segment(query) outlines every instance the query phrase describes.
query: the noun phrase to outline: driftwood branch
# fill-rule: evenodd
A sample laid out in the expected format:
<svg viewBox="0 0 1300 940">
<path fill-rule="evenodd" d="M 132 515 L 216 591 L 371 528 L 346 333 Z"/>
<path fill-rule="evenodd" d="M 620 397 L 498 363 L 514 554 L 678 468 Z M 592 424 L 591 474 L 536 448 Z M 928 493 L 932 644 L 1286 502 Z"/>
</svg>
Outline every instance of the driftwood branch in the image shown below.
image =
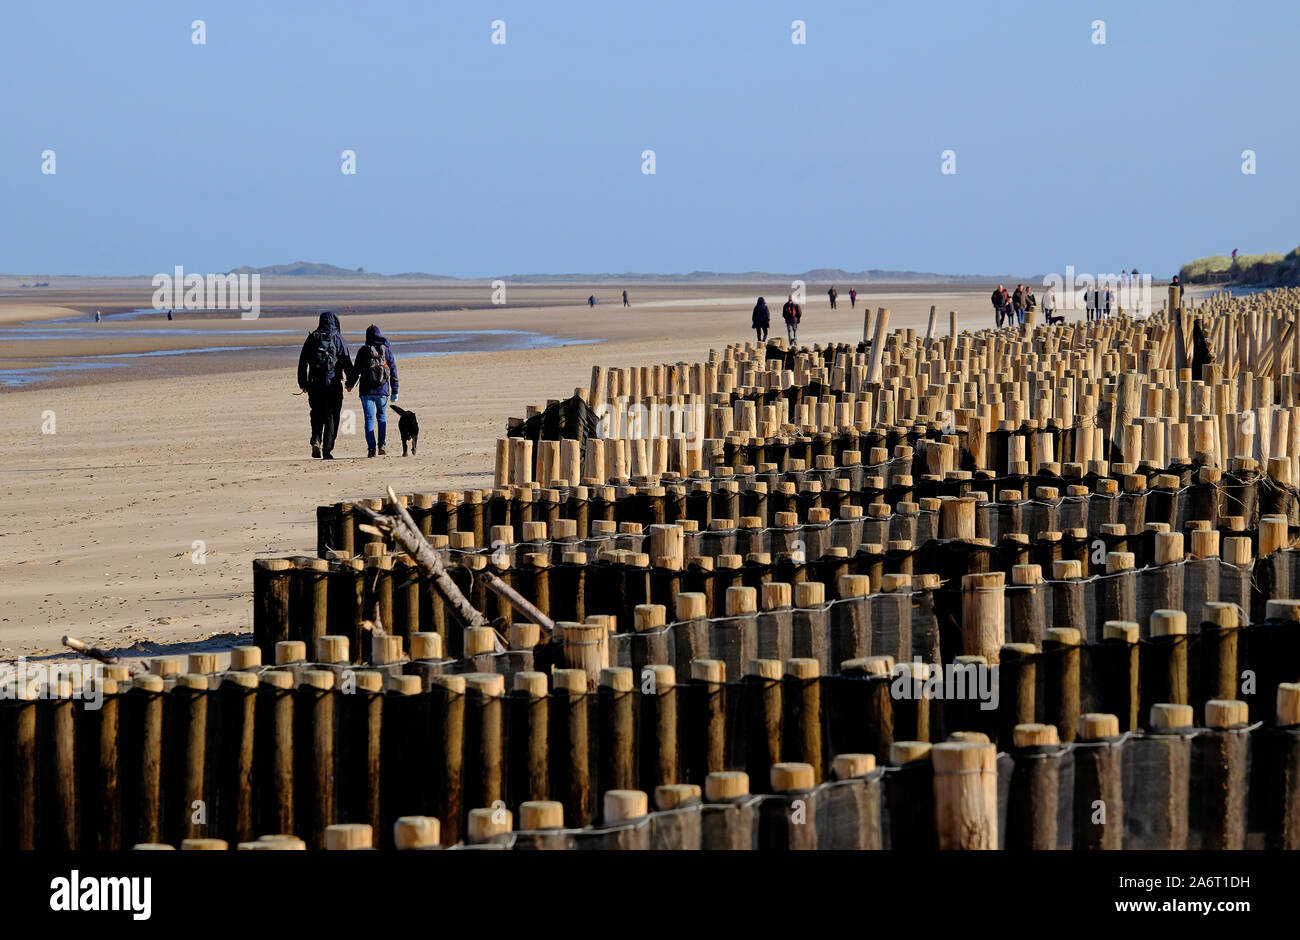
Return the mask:
<svg viewBox="0 0 1300 940">
<path fill-rule="evenodd" d="M 63 645 L 73 651 L 105 664 L 115 665 L 120 663 L 120 659 L 113 653 L 98 647 L 90 646 L 78 638 L 66 635 L 62 637 Z M 144 665 L 138 662 L 132 662 L 128 668 L 132 675 L 140 674 L 146 671 Z"/>
<path fill-rule="evenodd" d="M 473 607 L 451 578 L 441 558 L 426 541 L 419 528 L 405 508 L 401 506 L 393 489 L 390 485 L 387 489 L 390 511 L 384 514 L 376 513 L 363 506 L 356 506 L 356 510 L 364 513 L 381 532 L 390 533 L 415 562 L 417 566 L 450 605 L 463 624 L 468 627 L 490 626 L 483 614 Z M 493 640 L 497 652 L 506 651 L 498 633 Z"/>
<path fill-rule="evenodd" d="M 554 622 L 509 585 L 490 572 L 484 572 L 481 576 L 485 581 L 486 586 L 509 603 L 522 615 L 538 625 L 549 640 L 555 629 Z"/>
</svg>

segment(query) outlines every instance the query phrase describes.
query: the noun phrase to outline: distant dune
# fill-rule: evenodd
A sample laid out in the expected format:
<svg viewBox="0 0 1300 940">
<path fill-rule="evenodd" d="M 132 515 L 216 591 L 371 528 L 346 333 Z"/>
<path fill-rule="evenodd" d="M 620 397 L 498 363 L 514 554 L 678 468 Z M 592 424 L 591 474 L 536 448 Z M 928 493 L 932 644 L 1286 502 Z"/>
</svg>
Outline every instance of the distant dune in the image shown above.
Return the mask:
<svg viewBox="0 0 1300 940">
<path fill-rule="evenodd" d="M 700 271 L 667 274 L 638 272 L 586 274 L 582 273 L 503 275 L 500 280 L 517 283 L 603 283 L 617 281 L 644 283 L 754 283 L 802 280 L 809 282 L 963 283 L 988 281 L 993 275 L 949 275 L 934 273 L 876 269 L 854 272 L 837 269 L 814 269 L 796 274 L 765 272 L 722 272 Z M 298 262 L 260 267 L 240 266 L 230 271 L 235 274 L 258 274 L 269 277 L 296 277 L 411 280 L 485 280 L 415 272 L 386 275 L 367 272 L 362 268 L 348 269 L 329 264 Z"/>
</svg>

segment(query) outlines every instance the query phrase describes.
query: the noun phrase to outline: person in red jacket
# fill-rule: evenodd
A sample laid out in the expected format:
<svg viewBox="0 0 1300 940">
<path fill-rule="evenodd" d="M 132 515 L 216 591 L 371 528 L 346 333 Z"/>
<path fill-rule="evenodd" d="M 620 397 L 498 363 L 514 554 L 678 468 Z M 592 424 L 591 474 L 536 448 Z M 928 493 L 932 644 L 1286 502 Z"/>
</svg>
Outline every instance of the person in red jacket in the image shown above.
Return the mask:
<svg viewBox="0 0 1300 940">
<path fill-rule="evenodd" d="M 793 346 L 796 342 L 798 325 L 801 319 L 802 314 L 800 306 L 793 301 L 791 294 L 782 309 L 782 315 L 786 325 L 789 342 Z"/>
</svg>

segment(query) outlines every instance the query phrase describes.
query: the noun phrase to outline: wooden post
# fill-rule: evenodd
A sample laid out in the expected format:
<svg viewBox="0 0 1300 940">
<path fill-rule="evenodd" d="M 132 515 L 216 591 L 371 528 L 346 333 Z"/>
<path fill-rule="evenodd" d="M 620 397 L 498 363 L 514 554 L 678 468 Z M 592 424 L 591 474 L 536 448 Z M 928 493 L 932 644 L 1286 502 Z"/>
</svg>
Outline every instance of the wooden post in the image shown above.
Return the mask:
<svg viewBox="0 0 1300 940">
<path fill-rule="evenodd" d="M 1089 713 L 1080 716 L 1075 750 L 1074 833 L 1073 848 L 1117 850 L 1122 848 L 1124 831 L 1122 774 L 1123 740 L 1119 736 L 1119 722 L 1116 716 L 1102 713 Z"/>
<path fill-rule="evenodd" d="M 998 845 L 996 749 L 990 744 L 945 742 L 933 746 L 929 751 L 934 770 L 934 793 L 935 821 L 939 848 L 943 850 L 966 849 L 996 849 Z"/>
<path fill-rule="evenodd" d="M 701 785 L 708 774 L 725 769 L 726 755 L 726 709 L 725 664 L 719 660 L 696 660 L 691 663 L 691 678 L 686 697 L 689 705 L 684 711 L 686 733 L 683 750 L 690 782 Z"/>
<path fill-rule="evenodd" d="M 216 833 L 219 837 L 231 843 L 249 841 L 255 837 L 254 771 L 255 726 L 258 677 L 250 672 L 228 672 L 223 676 L 218 692 L 220 734 L 216 765 L 215 798 Z"/>
<path fill-rule="evenodd" d="M 99 708 L 85 707 L 78 710 L 77 743 L 79 750 L 77 760 L 79 777 L 78 788 L 82 801 L 80 844 L 85 849 L 121 850 L 120 764 L 118 755 L 119 723 L 118 680 L 107 674 L 111 667 L 102 667 L 90 681 L 96 695 L 100 696 Z M 0 787 L 0 797 L 7 795 Z"/>
<path fill-rule="evenodd" d="M 881 371 L 885 341 L 888 330 L 890 312 L 888 308 L 879 308 L 877 314 L 877 321 L 875 325 L 866 382 L 870 385 L 880 384 L 881 379 Z M 864 331 L 866 326 L 864 321 Z"/>
<path fill-rule="evenodd" d="M 643 667 L 640 679 L 640 723 L 638 735 L 638 761 L 640 785 L 642 789 L 656 792 L 663 787 L 677 784 L 679 778 L 678 761 L 678 712 L 675 668 L 668 665 L 650 665 Z"/>
<path fill-rule="evenodd" d="M 490 807 L 505 797 L 502 767 L 504 752 L 502 701 L 505 691 L 505 679 L 500 673 L 470 673 L 465 675 L 466 691 L 464 746 L 464 798 L 469 806 Z"/>
<path fill-rule="evenodd" d="M 441 745 L 435 755 L 430 789 L 434 795 L 433 811 L 441 823 L 440 839 L 443 846 L 455 845 L 460 839 L 462 831 L 461 823 L 464 810 L 464 730 L 466 703 L 466 678 L 460 675 L 436 675 L 431 678 L 430 701 L 430 723 L 434 740 Z"/>
<path fill-rule="evenodd" d="M 295 756 L 297 764 L 294 776 L 297 787 L 294 818 L 305 839 L 316 849 L 326 845 L 326 829 L 335 822 L 334 699 L 334 673 L 326 670 L 308 670 L 303 672 L 294 703 L 295 725 Z"/>
<path fill-rule="evenodd" d="M 585 671 L 573 669 L 557 669 L 552 674 L 553 691 L 550 706 L 551 731 L 550 738 L 551 769 L 550 774 L 554 798 L 565 805 L 565 823 L 571 828 L 579 828 L 590 824 L 593 818 L 589 772 L 587 701 L 587 677 Z"/>
<path fill-rule="evenodd" d="M 1069 628 L 1053 628 L 1046 631 L 1043 644 L 1043 658 L 1045 670 L 1044 722 L 1055 726 L 1059 739 L 1065 744 L 1073 741 L 1080 708 L 1080 636 L 1077 630 Z"/>
<path fill-rule="evenodd" d="M 1157 610 L 1151 615 L 1149 643 L 1142 648 L 1142 666 L 1141 685 L 1144 710 L 1160 703 L 1183 705 L 1189 704 L 1187 636 L 1187 616 L 1182 610 Z"/>
<path fill-rule="evenodd" d="M 810 792 L 816 784 L 816 768 L 806 763 L 789 762 L 772 765 L 770 776 L 771 791 L 781 798 L 765 801 L 760 807 L 759 848 L 771 850 L 811 850 L 817 848 L 816 802 Z"/>
<path fill-rule="evenodd" d="M 1205 781 L 1192 796 L 1194 803 L 1191 809 L 1194 820 L 1200 821 L 1203 839 L 1196 848 L 1212 850 L 1239 850 L 1245 848 L 1247 798 L 1247 757 L 1249 736 L 1244 730 L 1249 721 L 1247 703 L 1237 700 L 1212 699 L 1205 704 L 1205 727 L 1209 730 L 1193 739 L 1193 766 L 1198 767 Z"/>
<path fill-rule="evenodd" d="M 1142 740 L 1148 770 L 1140 784 L 1151 798 L 1142 804 L 1136 804 L 1126 796 L 1125 805 L 1126 827 L 1128 831 L 1125 847 L 1179 850 L 1187 847 L 1188 829 L 1188 800 L 1190 773 L 1190 743 L 1183 733 L 1192 726 L 1193 715 L 1191 706 L 1159 702 L 1150 711 L 1150 734 Z"/>
<path fill-rule="evenodd" d="M 369 824 L 375 832 L 382 832 L 380 778 L 383 711 L 383 674 L 376 670 L 346 670 L 343 675 L 338 706 L 338 762 L 337 779 L 338 813 L 341 818 Z"/>
<path fill-rule="evenodd" d="M 825 757 L 822 744 L 822 715 L 818 661 L 814 659 L 792 658 L 784 663 L 784 678 L 782 695 L 785 711 L 783 734 L 783 751 L 788 760 L 809 765 L 812 769 L 814 781 L 819 784 L 823 778 Z"/>
<path fill-rule="evenodd" d="M 544 672 L 523 671 L 515 673 L 509 706 L 509 730 L 510 758 L 507 769 L 509 776 L 507 787 L 510 804 L 519 811 L 522 828 L 532 828 L 524 822 L 523 806 L 530 802 L 547 801 L 550 793 L 548 742 L 548 717 L 547 676 Z M 559 810 L 562 825 L 563 806 L 555 803 Z"/>
<path fill-rule="evenodd" d="M 294 795 L 294 701 L 292 693 L 294 678 L 290 672 L 278 669 L 261 672 L 257 697 L 255 727 L 255 777 L 261 804 L 257 813 L 257 829 L 262 832 L 291 833 L 295 832 Z M 161 693 L 161 680 L 157 689 Z"/>
<path fill-rule="evenodd" d="M 599 756 L 597 779 L 598 793 L 634 789 L 636 782 L 636 764 L 634 714 L 634 681 L 632 669 L 624 667 L 612 667 L 601 670 L 597 695 L 598 728 L 597 733 L 597 752 Z"/>
<path fill-rule="evenodd" d="M 1138 623 L 1121 621 L 1107 621 L 1103 626 L 1102 643 L 1093 652 L 1093 674 L 1100 676 L 1099 705 L 1117 716 L 1120 731 L 1125 733 L 1138 729 L 1140 710 L 1140 664 L 1139 641 L 1140 629 Z"/>
<path fill-rule="evenodd" d="M 0 742 L 8 759 L 0 763 L 0 847 L 7 849 L 32 850 L 37 849 L 37 776 L 34 771 L 37 761 L 37 728 L 36 689 L 21 672 L 13 678 L 5 681 L 5 697 L 0 702 Z M 131 780 L 131 767 L 124 763 L 126 781 Z"/>
<path fill-rule="evenodd" d="M 1012 758 L 1014 762 L 1007 807 L 1006 849 L 1052 850 L 1059 847 L 1057 830 L 1060 780 L 1060 757 L 1064 753 L 1060 746 L 1057 727 L 1051 724 L 1025 723 L 1014 728 Z"/>
<path fill-rule="evenodd" d="M 1006 641 L 1004 618 L 1004 589 L 1005 575 L 1001 572 L 963 574 L 961 583 L 962 593 L 962 654 L 983 656 L 990 665 L 998 663 L 999 650 Z"/>
<path fill-rule="evenodd" d="M 440 821 L 434 817 L 424 816 L 406 816 L 397 818 L 394 824 L 393 833 L 394 847 L 400 850 L 431 848 L 440 845 Z"/>
<path fill-rule="evenodd" d="M 701 848 L 707 850 L 746 850 L 754 848 L 753 804 L 750 798 L 750 776 L 743 772 L 725 771 L 708 774 L 704 788 L 705 805 L 702 809 L 701 828 Z"/>
<path fill-rule="evenodd" d="M 1037 659 L 1038 647 L 1029 643 L 1015 643 L 1005 645 L 1000 652 L 999 681 L 998 724 L 997 741 L 1001 745 L 1013 740 L 1015 726 L 1023 724 L 1032 724 L 1035 720 Z"/>
</svg>

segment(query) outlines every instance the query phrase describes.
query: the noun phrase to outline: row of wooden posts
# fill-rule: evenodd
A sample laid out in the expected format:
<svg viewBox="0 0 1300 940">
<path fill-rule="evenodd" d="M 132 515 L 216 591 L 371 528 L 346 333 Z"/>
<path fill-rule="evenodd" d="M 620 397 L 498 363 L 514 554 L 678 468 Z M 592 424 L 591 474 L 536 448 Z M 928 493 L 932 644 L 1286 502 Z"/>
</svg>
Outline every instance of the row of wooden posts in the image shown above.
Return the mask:
<svg viewBox="0 0 1300 940">
<path fill-rule="evenodd" d="M 1108 620 L 1145 622 L 1153 610 L 1191 608 L 1218 601 L 1241 609 L 1245 618 L 1263 619 L 1267 603 L 1300 590 L 1300 551 L 1281 549 L 1288 528 L 1281 518 L 1266 521 L 1259 547 L 1268 553 L 1254 560 L 1249 537 L 1225 538 L 1228 554 L 1220 558 L 1217 530 L 1191 529 L 1200 550 L 1184 554 L 1181 533 L 1148 530 L 1136 535 L 1001 540 L 997 545 L 963 541 L 929 541 L 918 549 L 890 549 L 867 544 L 851 557 L 842 548 L 808 561 L 789 551 L 773 562 L 770 553 L 697 557 L 685 566 L 649 566 L 645 553 L 630 553 L 591 564 L 570 559 L 558 565 L 531 555 L 520 568 L 451 566 L 450 577 L 480 610 L 493 619 L 519 659 L 544 641 L 542 631 L 487 589 L 478 574 L 488 571 L 506 580 L 524 599 L 559 623 L 602 623 L 616 645 L 664 625 L 670 615 L 680 624 L 704 618 L 754 618 L 754 623 L 735 622 L 733 672 L 744 662 L 743 650 L 768 651 L 781 660 L 796 648 L 818 659 L 828 675 L 842 661 L 883 651 L 904 660 L 918 652 L 926 662 L 947 662 L 957 655 L 994 656 L 1004 639 L 1039 644 L 1048 625 L 1075 629 L 1086 642 L 1101 639 L 1100 625 Z M 321 637 L 337 637 L 337 661 L 364 660 L 381 665 L 410 659 L 471 659 L 493 650 L 498 633 L 489 627 L 460 628 L 449 606 L 401 556 L 371 554 L 364 565 L 360 560 L 266 559 L 255 562 L 254 639 L 268 660 L 281 640 L 298 640 L 314 651 Z M 782 618 L 792 611 L 804 611 L 797 646 Z M 702 651 L 689 648 L 664 661 L 687 663 Z M 366 633 L 375 621 L 384 626 L 381 636 Z"/>
<path fill-rule="evenodd" d="M 101 848 L 165 844 L 204 849 L 251 842 L 260 834 L 295 837 L 310 847 L 359 847 L 376 833 L 387 845 L 506 842 L 514 847 L 648 848 L 658 824 L 685 849 L 697 843 L 675 820 L 649 818 L 648 793 L 663 812 L 697 801 L 730 805 L 739 817 L 716 819 L 697 844 L 710 848 L 993 848 L 998 847 L 1185 848 L 1300 847 L 1300 683 L 1277 683 L 1266 719 L 1239 699 L 1153 702 L 1144 714 L 1146 731 L 1131 733 L 1136 703 L 1105 697 L 1115 712 L 1082 712 L 1078 653 L 1006 656 L 995 677 L 1005 704 L 984 719 L 978 701 L 925 696 L 925 667 L 884 674 L 872 662 L 841 678 L 820 677 L 816 660 L 755 661 L 741 683 L 724 683 L 721 662 L 696 660 L 685 682 L 668 666 L 650 667 L 639 685 L 630 667 L 604 667 L 594 690 L 583 668 L 515 673 L 510 689 L 497 672 L 422 676 L 298 661 L 263 669 L 256 647 L 237 649 L 229 671 L 166 676 L 167 663 L 132 679 L 114 666 L 92 680 L 99 707 L 87 707 L 87 687 L 21 688 L 0 703 L 0 743 L 17 758 L 0 766 L 0 843 L 11 848 Z M 1189 696 L 1187 646 L 1170 642 L 1141 668 L 1177 699 Z M 1293 655 L 1300 601 L 1287 601 L 1243 634 L 1284 630 Z M 1010 721 L 998 744 L 1009 756 L 1010 797 L 998 808 L 997 725 Z M 1111 692 L 1128 644 L 1113 637 L 1101 675 Z M 1071 831 L 1057 829 L 1070 779 L 1074 786 Z M 1034 668 L 1043 674 L 1044 701 L 1035 704 Z M 830 781 L 865 780 L 841 793 Z M 203 654 L 189 668 L 213 668 Z"/>
<path fill-rule="evenodd" d="M 959 471 L 914 478 L 910 473 L 874 474 L 863 470 L 732 475 L 725 467 L 717 478 L 680 484 L 538 490 L 528 487 L 497 491 L 484 500 L 481 493 L 414 494 L 398 497 L 433 547 L 458 552 L 555 543 L 557 551 L 584 551 L 594 556 L 602 543 L 667 525 L 681 526 L 690 542 L 706 531 L 741 529 L 787 529 L 848 521 L 867 528 L 867 542 L 939 537 L 986 538 L 1083 528 L 1096 536 L 1108 525 L 1124 524 L 1131 533 L 1154 521 L 1182 531 L 1192 519 L 1207 522 L 1210 528 L 1255 529 L 1261 516 L 1284 515 L 1293 526 L 1297 521 L 1296 487 L 1280 476 L 1260 473 L 1252 457 L 1231 460 L 1226 471 L 1190 462 L 1166 467 L 1112 465 L 1083 476 L 1080 465 L 1066 466 L 1066 477 L 1049 467 L 1033 475 Z M 384 536 L 362 533 L 363 509 L 381 511 L 387 500 L 371 499 L 320 506 L 317 510 L 317 555 L 322 558 L 353 557 Z"/>
<path fill-rule="evenodd" d="M 1087 324 L 1000 330 L 934 336 L 934 318 L 924 338 L 909 328 L 888 333 L 889 310 L 879 310 L 874 330 L 868 324 L 862 344 L 787 351 L 782 343 L 735 345 L 711 352 L 708 361 L 617 369 L 594 366 L 589 387 L 574 392 L 601 416 L 596 438 L 589 440 L 498 440 L 495 485 L 600 485 L 673 472 L 683 476 L 715 464 L 721 447 L 776 441 L 797 442 L 817 434 L 930 426 L 943 431 L 943 442 L 968 457 L 973 469 L 1009 470 L 991 462 L 984 442 L 991 431 L 1020 428 L 1027 419 L 1041 427 L 1082 425 L 1094 433 L 1077 435 L 1070 454 L 1046 459 L 1088 463 L 1096 458 L 1162 464 L 1204 453 L 1208 464 L 1224 469 L 1229 456 L 1251 457 L 1266 467 L 1271 457 L 1287 461 L 1287 480 L 1300 479 L 1300 401 L 1298 390 L 1300 293 L 1290 289 L 1252 298 L 1215 297 L 1194 313 L 1184 308 L 1137 321 L 1125 317 Z M 1209 364 L 1195 358 L 1193 331 L 1199 325 L 1220 357 Z"/>
<path fill-rule="evenodd" d="M 1161 703 L 1152 710 L 1152 734 L 1120 735 L 1113 714 L 1080 715 L 1074 745 L 1060 745 L 1052 725 L 1029 723 L 1016 726 L 1013 746 L 1000 755 L 978 732 L 957 733 L 945 742 L 896 741 L 890 748 L 890 764 L 878 768 L 872 754 L 842 754 L 833 759 L 831 778 L 818 785 L 811 765 L 797 761 L 773 764 L 767 794 L 750 794 L 750 776 L 742 771 L 710 772 L 702 784 L 678 783 L 655 786 L 653 807 L 645 790 L 605 790 L 599 827 L 566 828 L 564 803 L 554 800 L 526 800 L 513 811 L 500 805 L 469 810 L 462 849 L 553 850 L 774 850 L 1189 849 L 1300 848 L 1300 803 L 1294 768 L 1300 757 L 1300 732 L 1294 728 L 1264 729 L 1244 723 L 1241 702 L 1213 701 L 1206 704 L 1207 726 L 1193 730 L 1188 707 Z M 441 820 L 431 816 L 406 816 L 392 822 L 391 845 L 399 850 L 443 848 Z M 377 848 L 376 827 L 370 823 L 335 823 L 324 829 L 324 848 L 348 850 Z M 306 849 L 306 841 L 293 835 L 277 834 L 237 843 L 239 849 Z M 229 841 L 209 837 L 184 839 L 181 849 L 229 849 Z M 145 843 L 137 849 L 174 848 L 166 843 Z M 1297 686 L 1283 691 L 1289 707 Z"/>
</svg>

